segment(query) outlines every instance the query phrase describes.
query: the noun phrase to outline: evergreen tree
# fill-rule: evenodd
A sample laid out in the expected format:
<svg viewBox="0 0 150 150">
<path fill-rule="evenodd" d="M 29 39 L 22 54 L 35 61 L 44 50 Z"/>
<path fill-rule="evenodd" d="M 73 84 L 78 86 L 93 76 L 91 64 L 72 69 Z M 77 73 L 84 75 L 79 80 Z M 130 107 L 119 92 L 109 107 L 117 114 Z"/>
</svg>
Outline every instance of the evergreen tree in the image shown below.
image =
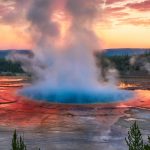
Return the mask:
<svg viewBox="0 0 150 150">
<path fill-rule="evenodd" d="M 13 136 L 12 143 L 12 150 L 27 150 L 26 148 L 26 144 L 25 146 L 24 141 L 20 135 L 20 138 L 18 138 L 18 137 L 15 129 Z"/>
<path fill-rule="evenodd" d="M 18 144 L 18 142 L 16 130 L 15 130 L 13 135 L 12 144 L 12 150 L 17 150 Z"/>
<path fill-rule="evenodd" d="M 142 136 L 139 128 L 136 122 L 134 122 L 134 123 L 130 128 L 129 132 L 128 133 L 128 138 L 125 138 L 127 144 L 129 148 L 129 150 L 144 150 L 144 146 Z"/>
<path fill-rule="evenodd" d="M 144 145 L 144 150 L 150 150 L 150 137 L 148 137 L 148 144 Z"/>
</svg>

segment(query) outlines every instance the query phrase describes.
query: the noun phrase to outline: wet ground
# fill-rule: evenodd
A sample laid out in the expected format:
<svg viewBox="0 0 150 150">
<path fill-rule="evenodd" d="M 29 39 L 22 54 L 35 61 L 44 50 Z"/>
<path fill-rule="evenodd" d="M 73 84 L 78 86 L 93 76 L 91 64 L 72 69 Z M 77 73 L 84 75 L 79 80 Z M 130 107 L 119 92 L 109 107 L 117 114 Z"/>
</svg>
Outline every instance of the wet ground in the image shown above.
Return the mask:
<svg viewBox="0 0 150 150">
<path fill-rule="evenodd" d="M 12 135 L 15 128 L 20 134 L 24 136 L 25 141 L 27 145 L 28 150 L 37 150 L 37 147 L 39 147 L 43 150 L 84 150 L 82 149 L 91 150 L 126 150 L 127 148 L 124 139 L 127 134 L 128 129 L 133 121 L 137 120 L 145 139 L 150 133 L 150 78 L 130 78 L 122 79 L 122 82 L 119 84 L 120 88 L 134 90 L 135 94 L 135 97 L 126 101 L 116 103 L 106 104 L 84 105 L 73 105 L 53 104 L 45 102 L 35 101 L 22 96 L 17 95 L 17 91 L 24 85 L 28 84 L 28 80 L 24 77 L 16 77 L 0 77 L 0 150 L 9 150 L 11 147 L 11 143 Z"/>
</svg>

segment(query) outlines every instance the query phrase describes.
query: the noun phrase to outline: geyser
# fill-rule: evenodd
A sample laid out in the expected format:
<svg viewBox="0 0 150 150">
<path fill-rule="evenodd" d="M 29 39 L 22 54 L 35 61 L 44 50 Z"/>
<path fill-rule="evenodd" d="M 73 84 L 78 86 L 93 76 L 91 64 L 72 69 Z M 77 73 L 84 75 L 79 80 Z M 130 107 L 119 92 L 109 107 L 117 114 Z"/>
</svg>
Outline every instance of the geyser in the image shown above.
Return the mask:
<svg viewBox="0 0 150 150">
<path fill-rule="evenodd" d="M 34 79 L 32 85 L 24 88 L 21 91 L 21 93 L 34 99 L 47 100 L 51 102 L 64 103 L 88 103 L 113 102 L 128 99 L 132 94 L 131 92 L 118 89 L 114 81 L 113 74 L 108 73 L 106 78 L 108 79 L 107 83 L 103 81 L 103 77 L 101 75 L 101 69 L 96 67 L 94 55 L 95 50 L 100 49 L 99 40 L 94 31 L 94 27 L 99 20 L 101 9 L 101 1 L 99 0 L 32 0 L 26 9 L 26 19 L 30 25 L 29 30 L 31 34 L 32 38 L 36 45 L 33 51 L 34 57 L 17 56 L 17 55 L 12 56 L 12 59 L 18 60 L 22 62 L 23 69 L 27 72 L 31 73 Z"/>
</svg>

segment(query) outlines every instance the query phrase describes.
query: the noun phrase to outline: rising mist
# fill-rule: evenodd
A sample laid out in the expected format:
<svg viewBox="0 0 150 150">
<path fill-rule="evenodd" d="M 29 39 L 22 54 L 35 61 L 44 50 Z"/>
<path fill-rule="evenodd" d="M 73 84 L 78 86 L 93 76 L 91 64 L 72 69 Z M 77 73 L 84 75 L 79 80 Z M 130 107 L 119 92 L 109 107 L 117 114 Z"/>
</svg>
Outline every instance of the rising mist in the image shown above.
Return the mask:
<svg viewBox="0 0 150 150">
<path fill-rule="evenodd" d="M 109 69 L 107 74 L 108 80 L 106 83 L 101 75 L 101 68 L 97 68 L 95 59 L 94 54 L 96 50 L 101 49 L 101 44 L 99 39 L 96 35 L 93 28 L 96 23 L 100 21 L 101 13 L 101 0 L 60 0 L 37 0 L 32 0 L 28 5 L 26 9 L 26 19 L 29 24 L 28 30 L 35 44 L 34 51 L 33 49 L 34 57 L 27 57 L 18 55 L 14 55 L 11 59 L 16 60 L 21 62 L 24 70 L 32 75 L 34 79 L 31 85 L 22 89 L 21 93 L 34 99 L 47 100 L 51 102 L 66 103 L 88 103 L 107 102 L 111 102 L 128 99 L 132 94 L 131 92 L 118 89 L 116 85 L 116 80 L 113 74 Z"/>
</svg>

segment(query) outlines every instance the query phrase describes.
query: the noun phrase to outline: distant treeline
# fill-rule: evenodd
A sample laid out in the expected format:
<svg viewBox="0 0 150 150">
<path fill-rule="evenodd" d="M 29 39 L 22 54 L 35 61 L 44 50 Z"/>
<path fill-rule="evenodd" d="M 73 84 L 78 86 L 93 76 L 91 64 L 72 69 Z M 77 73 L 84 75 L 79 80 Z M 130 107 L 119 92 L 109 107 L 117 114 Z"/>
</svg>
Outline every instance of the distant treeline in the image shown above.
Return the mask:
<svg viewBox="0 0 150 150">
<path fill-rule="evenodd" d="M 142 75 L 148 74 L 148 69 L 150 69 L 150 53 L 144 53 L 146 54 L 131 56 L 127 55 L 117 56 L 119 55 L 113 56 L 106 56 L 102 54 L 98 53 L 96 53 L 97 66 L 102 68 L 102 72 L 104 76 L 105 74 L 105 73 L 108 69 L 112 68 L 116 68 L 119 72 L 121 75 L 140 74 L 144 74 Z M 25 73 L 22 68 L 20 63 L 18 62 L 12 62 L 9 60 L 3 59 L 5 58 L 0 58 L 0 74 L 3 75 L 12 75 Z"/>
<path fill-rule="evenodd" d="M 0 61 L 0 74 L 3 75 L 9 75 L 20 74 L 24 73 L 23 69 L 21 68 L 21 64 L 18 62 L 13 62 L 9 60 L 7 60 L 3 58 L 1 58 Z"/>
<path fill-rule="evenodd" d="M 97 53 L 96 56 L 97 60 L 97 64 L 100 68 L 101 67 L 103 73 L 105 74 L 106 71 L 111 68 L 116 68 L 122 76 L 123 75 L 144 75 L 149 73 L 150 67 L 150 53 L 146 53 L 141 55 L 136 55 L 132 56 L 126 55 L 121 55 L 109 56 L 105 56 L 101 54 Z"/>
</svg>

